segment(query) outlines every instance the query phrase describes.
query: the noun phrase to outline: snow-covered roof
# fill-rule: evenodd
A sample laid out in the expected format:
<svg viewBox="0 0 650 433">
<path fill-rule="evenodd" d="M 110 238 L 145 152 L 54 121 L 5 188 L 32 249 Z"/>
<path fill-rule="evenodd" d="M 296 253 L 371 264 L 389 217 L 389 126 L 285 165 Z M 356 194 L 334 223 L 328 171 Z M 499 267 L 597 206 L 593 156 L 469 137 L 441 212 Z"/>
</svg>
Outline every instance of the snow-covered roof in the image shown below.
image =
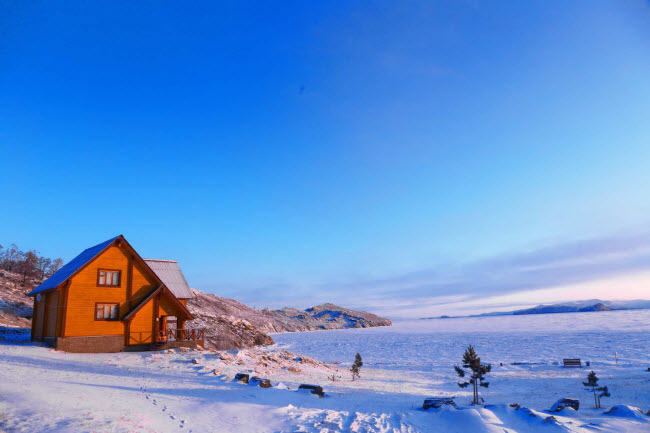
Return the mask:
<svg viewBox="0 0 650 433">
<path fill-rule="evenodd" d="M 90 261 L 120 236 L 116 236 L 106 241 L 85 250 L 69 262 L 59 270 L 46 280 L 29 293 L 26 296 L 32 296 L 45 291 L 55 288 L 76 272 Z"/>
<path fill-rule="evenodd" d="M 188 299 L 193 297 L 192 292 L 179 266 L 177 261 L 171 260 L 149 259 L 144 259 L 145 262 L 172 293 L 179 299 Z"/>
</svg>

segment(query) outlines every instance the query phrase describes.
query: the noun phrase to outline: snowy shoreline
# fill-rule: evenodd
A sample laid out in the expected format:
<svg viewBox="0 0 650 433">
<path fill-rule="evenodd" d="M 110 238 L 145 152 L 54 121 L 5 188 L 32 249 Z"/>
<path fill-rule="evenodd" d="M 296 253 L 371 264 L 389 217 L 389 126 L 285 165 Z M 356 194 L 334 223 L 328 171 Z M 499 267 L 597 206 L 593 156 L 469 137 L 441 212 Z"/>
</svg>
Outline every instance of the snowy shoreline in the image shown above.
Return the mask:
<svg viewBox="0 0 650 433">
<path fill-rule="evenodd" d="M 461 320 L 454 329 L 399 323 L 392 327 L 275 334 L 275 346 L 226 352 L 206 350 L 93 354 L 63 353 L 37 344 L 0 341 L 0 431 L 11 432 L 314 432 L 480 432 L 501 433 L 555 431 L 570 432 L 650 432 L 650 417 L 624 405 L 650 409 L 648 358 L 650 312 L 599 314 L 598 318 L 610 318 L 604 323 L 592 315 L 569 323 L 560 317 L 548 322 L 535 318 Z M 458 388 L 453 370 L 466 343 L 474 343 L 480 355 L 495 366 L 489 377 L 491 388 L 482 391 L 486 406 L 469 406 L 469 391 Z M 592 367 L 613 395 L 603 402 L 604 410 L 593 409 L 593 397 L 580 385 Z M 454 397 L 459 408 L 421 410 L 425 396 Z M 549 413 L 550 404 L 563 397 L 577 397 L 582 401 L 578 412 L 568 408 L 559 413 Z M 590 368 L 563 369 L 558 361 L 566 354 L 575 354 L 592 363 Z M 273 386 L 267 389 L 233 381 L 238 372 L 269 379 Z M 364 358 L 360 380 L 351 381 L 348 368 L 357 350 Z M 301 383 L 321 384 L 326 394 L 325 399 L 296 390 Z M 605 414 L 613 406 L 619 407 L 613 414 Z M 610 353 L 618 349 L 617 361 Z"/>
<path fill-rule="evenodd" d="M 589 407 L 588 398 L 578 412 L 566 409 L 559 414 L 550 414 L 539 409 L 514 408 L 504 403 L 475 407 L 468 406 L 459 398 L 459 409 L 421 410 L 421 404 L 428 390 L 416 390 L 422 378 L 396 375 L 394 371 L 377 368 L 362 368 L 362 380 L 350 381 L 346 366 L 325 365 L 318 361 L 275 348 L 253 349 L 230 352 L 176 350 L 158 353 L 69 354 L 32 344 L 0 344 L 0 430 L 8 432 L 102 431 L 109 432 L 165 432 L 169 431 L 212 432 L 495 432 L 562 431 L 576 432 L 591 431 L 596 426 L 602 431 L 621 431 L 640 432 L 650 430 L 650 417 L 632 412 L 612 417 Z M 259 375 L 272 380 L 273 388 L 266 389 L 233 381 L 235 374 L 241 372 Z M 322 384 L 326 393 L 325 399 L 296 390 L 300 383 Z M 341 378 L 334 382 L 327 379 L 338 370 Z"/>
</svg>

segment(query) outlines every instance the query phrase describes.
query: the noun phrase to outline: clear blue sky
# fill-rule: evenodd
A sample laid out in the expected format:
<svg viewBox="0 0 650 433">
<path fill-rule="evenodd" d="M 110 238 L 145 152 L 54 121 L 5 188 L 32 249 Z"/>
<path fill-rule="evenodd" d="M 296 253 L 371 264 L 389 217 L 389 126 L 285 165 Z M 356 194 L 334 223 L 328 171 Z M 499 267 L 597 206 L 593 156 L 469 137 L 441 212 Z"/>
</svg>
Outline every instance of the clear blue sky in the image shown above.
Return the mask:
<svg viewBox="0 0 650 433">
<path fill-rule="evenodd" d="M 446 296 L 486 297 L 579 282 L 570 277 L 541 284 L 522 275 L 517 284 L 482 285 L 495 263 L 591 240 L 606 249 L 646 234 L 650 211 L 650 8 L 645 1 L 501 2 L 231 2 L 3 2 L 0 12 L 0 244 L 13 243 L 68 260 L 85 248 L 122 233 L 143 256 L 178 259 L 192 286 L 259 306 L 306 305 L 329 300 L 388 312 L 382 305 L 409 298 L 433 305 Z M 642 271 L 645 265 L 616 267 L 610 277 Z"/>
</svg>

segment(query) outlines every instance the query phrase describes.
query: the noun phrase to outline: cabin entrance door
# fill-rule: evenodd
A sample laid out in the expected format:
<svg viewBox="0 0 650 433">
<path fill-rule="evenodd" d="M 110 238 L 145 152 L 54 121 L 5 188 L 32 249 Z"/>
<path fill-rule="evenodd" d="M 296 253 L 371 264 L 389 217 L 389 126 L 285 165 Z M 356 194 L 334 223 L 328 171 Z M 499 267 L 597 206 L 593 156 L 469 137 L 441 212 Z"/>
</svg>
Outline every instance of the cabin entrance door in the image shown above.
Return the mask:
<svg viewBox="0 0 650 433">
<path fill-rule="evenodd" d="M 159 325 L 159 331 L 158 335 L 162 336 L 162 340 L 167 340 L 167 316 L 161 316 L 158 321 Z"/>
</svg>

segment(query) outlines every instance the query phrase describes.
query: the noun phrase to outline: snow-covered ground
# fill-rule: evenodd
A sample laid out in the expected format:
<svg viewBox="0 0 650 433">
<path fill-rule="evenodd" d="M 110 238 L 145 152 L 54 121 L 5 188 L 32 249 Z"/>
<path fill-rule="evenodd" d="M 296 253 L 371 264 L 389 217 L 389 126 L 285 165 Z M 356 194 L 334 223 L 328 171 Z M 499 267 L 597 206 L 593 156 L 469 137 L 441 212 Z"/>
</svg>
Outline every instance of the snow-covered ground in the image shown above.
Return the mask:
<svg viewBox="0 0 650 433">
<path fill-rule="evenodd" d="M 625 404 L 650 410 L 650 363 L 649 346 L 650 311 L 414 321 L 398 323 L 393 327 L 274 335 L 280 347 L 225 354 L 210 352 L 67 354 L 36 345 L 0 341 L 0 431 L 51 432 L 71 431 L 76 432 L 339 432 L 650 432 L 650 417 L 621 407 L 616 415 L 606 415 L 604 410 L 592 409 L 593 401 L 581 385 L 589 369 L 564 369 L 556 363 L 565 357 L 579 357 L 590 362 L 603 383 L 609 387 L 613 397 L 603 400 L 605 406 Z M 466 391 L 457 388 L 452 367 L 468 343 L 474 344 L 482 358 L 496 366 L 490 376 L 491 388 L 484 392 L 487 407 L 470 407 Z M 422 399 L 429 395 L 455 395 L 460 409 L 421 410 Z M 235 372 L 253 372 L 272 380 L 274 386 L 269 389 L 233 382 Z M 578 412 L 567 409 L 551 418 L 546 410 L 560 397 L 580 397 L 581 406 Z M 357 351 L 365 358 L 361 381 L 350 382 L 347 367 Z M 328 396 L 321 398 L 295 390 L 300 383 L 322 384 Z M 279 351 L 282 347 L 329 362 L 343 362 L 328 366 Z M 507 404 L 522 404 L 518 410 Z"/>
</svg>

